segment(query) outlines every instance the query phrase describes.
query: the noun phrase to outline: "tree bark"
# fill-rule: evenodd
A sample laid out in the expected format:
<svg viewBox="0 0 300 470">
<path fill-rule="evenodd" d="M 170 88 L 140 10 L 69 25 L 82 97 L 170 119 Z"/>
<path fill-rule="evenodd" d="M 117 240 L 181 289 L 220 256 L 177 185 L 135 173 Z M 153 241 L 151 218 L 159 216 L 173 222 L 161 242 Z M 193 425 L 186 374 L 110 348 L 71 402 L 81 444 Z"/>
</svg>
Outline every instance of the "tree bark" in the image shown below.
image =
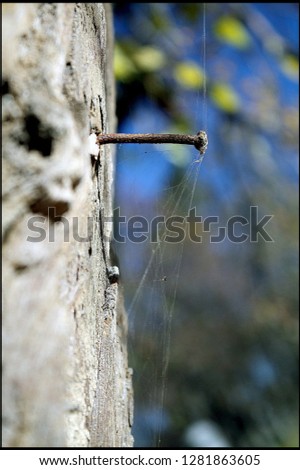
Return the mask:
<svg viewBox="0 0 300 470">
<path fill-rule="evenodd" d="M 115 96 L 112 68 L 113 44 L 111 9 L 109 4 L 81 3 L 77 4 L 57 3 L 18 4 L 3 4 L 3 292 L 3 447 L 131 447 L 132 401 L 131 373 L 127 366 L 126 317 L 117 282 L 110 283 L 107 273 L 110 262 L 110 242 L 112 223 L 106 222 L 112 213 L 114 158 L 110 146 L 101 146 L 99 158 L 90 157 L 88 149 L 88 138 L 91 128 L 96 127 L 104 132 L 115 132 Z"/>
</svg>

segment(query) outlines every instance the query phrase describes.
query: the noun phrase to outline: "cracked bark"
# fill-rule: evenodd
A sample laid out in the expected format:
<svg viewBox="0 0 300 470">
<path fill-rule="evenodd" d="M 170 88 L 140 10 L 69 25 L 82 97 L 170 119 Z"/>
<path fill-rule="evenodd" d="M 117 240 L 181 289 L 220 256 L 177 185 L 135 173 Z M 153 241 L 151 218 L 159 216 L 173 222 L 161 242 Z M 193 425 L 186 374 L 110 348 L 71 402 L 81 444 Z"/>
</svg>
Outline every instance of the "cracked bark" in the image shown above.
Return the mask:
<svg viewBox="0 0 300 470">
<path fill-rule="evenodd" d="M 45 4 L 3 4 L 3 220 L 3 447 L 131 447 L 133 442 L 131 434 L 132 416 L 132 395 L 131 372 L 127 365 L 126 318 L 118 284 L 109 284 L 106 265 L 110 263 L 110 246 L 111 226 L 105 224 L 100 229 L 100 220 L 112 215 L 114 156 L 108 146 L 101 148 L 98 162 L 89 156 L 87 142 L 90 128 L 95 126 L 105 132 L 115 131 L 114 88 L 112 69 L 112 24 L 110 4 Z M 77 233 L 84 241 L 73 239 Z M 33 241 L 28 241 L 28 237 L 38 237 Z"/>
</svg>

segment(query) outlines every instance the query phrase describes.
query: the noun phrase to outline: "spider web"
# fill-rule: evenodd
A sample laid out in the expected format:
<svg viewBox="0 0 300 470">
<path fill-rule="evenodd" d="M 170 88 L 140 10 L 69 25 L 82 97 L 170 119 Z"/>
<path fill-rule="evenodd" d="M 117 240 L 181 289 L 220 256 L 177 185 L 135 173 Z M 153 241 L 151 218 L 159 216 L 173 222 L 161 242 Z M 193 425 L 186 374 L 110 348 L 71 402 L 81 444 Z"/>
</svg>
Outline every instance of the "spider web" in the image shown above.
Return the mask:
<svg viewBox="0 0 300 470">
<path fill-rule="evenodd" d="M 168 415 L 165 409 L 165 405 L 168 392 L 168 370 L 172 348 L 172 326 L 177 314 L 183 306 L 176 300 L 181 280 L 181 267 L 188 228 L 185 220 L 181 226 L 184 233 L 183 240 L 171 242 L 165 239 L 171 233 L 163 223 L 157 226 L 157 237 L 151 232 L 152 241 L 148 239 L 142 243 L 133 243 L 127 242 L 121 247 L 120 256 L 124 263 L 125 274 L 122 282 L 124 287 L 125 301 L 129 324 L 129 338 L 128 343 L 129 365 L 133 370 L 133 382 L 135 402 L 134 431 L 136 445 L 143 447 L 159 447 L 163 445 L 163 436 L 168 426 Z M 189 161 L 182 175 L 174 177 L 175 169 L 172 176 L 168 175 L 168 179 L 162 183 L 163 189 L 152 194 L 149 208 L 149 199 L 142 196 L 139 202 L 137 191 L 144 191 L 137 177 L 127 173 L 131 180 L 127 185 L 131 194 L 126 196 L 133 202 L 133 207 L 127 216 L 127 220 L 133 215 L 141 215 L 148 220 L 150 232 L 152 217 L 161 216 L 166 220 L 172 217 L 186 217 L 193 206 L 200 170 L 204 156 L 197 153 L 195 149 L 188 148 Z M 150 161 L 152 166 L 145 166 L 145 174 L 151 172 L 159 158 L 174 161 L 174 146 L 165 144 L 159 151 L 156 146 L 126 146 L 125 160 L 122 152 L 122 164 L 134 165 L 133 161 L 142 160 L 146 164 Z M 196 93 L 195 122 L 200 121 L 203 130 L 207 128 L 206 78 L 205 77 L 202 89 Z M 203 68 L 206 77 L 206 23 L 204 5 L 202 48 L 201 52 Z M 123 269 L 121 264 L 121 278 Z"/>
</svg>

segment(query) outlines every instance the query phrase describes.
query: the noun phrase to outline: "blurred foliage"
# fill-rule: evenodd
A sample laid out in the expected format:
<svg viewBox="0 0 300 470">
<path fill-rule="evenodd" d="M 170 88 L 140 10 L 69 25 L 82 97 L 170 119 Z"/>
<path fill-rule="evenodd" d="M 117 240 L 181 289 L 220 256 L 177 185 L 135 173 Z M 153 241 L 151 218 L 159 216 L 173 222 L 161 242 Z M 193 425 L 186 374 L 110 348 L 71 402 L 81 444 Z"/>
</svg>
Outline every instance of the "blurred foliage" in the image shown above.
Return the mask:
<svg viewBox="0 0 300 470">
<path fill-rule="evenodd" d="M 218 19 L 215 23 L 214 31 L 217 38 L 222 42 L 227 43 L 238 48 L 247 48 L 250 44 L 251 40 L 246 28 L 233 16 L 228 15 L 224 15 Z"/>
<path fill-rule="evenodd" d="M 215 83 L 211 88 L 210 96 L 213 101 L 219 108 L 225 112 L 232 113 L 237 112 L 240 106 L 240 103 L 238 95 L 235 92 L 232 87 L 224 83 Z"/>
<path fill-rule="evenodd" d="M 209 243 L 209 236 L 198 223 L 197 233 L 203 235 L 203 243 L 198 244 L 187 241 L 181 262 L 179 281 L 176 277 L 181 248 L 174 243 L 165 250 L 163 264 L 161 258 L 147 270 L 149 281 L 136 300 L 134 318 L 130 328 L 130 364 L 134 369 L 136 446 L 155 446 L 159 440 L 156 423 L 161 420 L 161 446 L 187 446 L 185 437 L 190 425 L 202 421 L 214 423 L 232 447 L 293 447 L 299 445 L 298 400 L 298 166 L 297 158 L 299 133 L 298 89 L 298 4 L 205 4 L 206 45 L 204 49 L 203 3 L 146 4 L 116 3 L 114 9 L 116 39 L 115 66 L 118 90 L 118 106 L 119 132 L 173 132 L 194 133 L 205 126 L 210 143 L 200 173 L 193 203 L 201 216 L 218 215 L 222 226 L 236 213 L 249 219 L 250 206 L 258 206 L 259 219 L 268 213 L 274 216 L 266 227 L 275 242 L 266 244 L 261 237 L 254 243 L 233 244 L 226 239 L 220 244 Z M 194 155 L 193 151 L 181 146 L 159 150 L 121 146 L 118 150 L 116 202 L 127 217 L 137 214 L 151 217 L 170 213 L 169 203 L 176 205 L 176 213 L 186 215 L 194 179 L 186 180 L 186 195 L 180 184 Z M 152 252 L 145 245 L 128 243 L 115 246 L 120 260 L 127 305 L 135 296 L 138 282 L 143 276 Z M 168 325 L 164 316 L 169 309 L 173 311 L 170 352 L 163 411 L 159 409 Z M 156 282 L 168 274 L 168 282 Z"/>
<path fill-rule="evenodd" d="M 204 76 L 205 74 L 201 68 L 196 64 L 190 61 L 191 62 L 182 62 L 177 64 L 174 69 L 174 75 L 179 84 L 184 87 L 190 89 L 194 89 L 198 90 L 202 88 L 204 81 Z"/>
<path fill-rule="evenodd" d="M 283 72 L 293 80 L 297 80 L 299 76 L 299 62 L 298 58 L 291 54 L 285 54 L 283 58 L 282 59 L 281 65 Z"/>
</svg>

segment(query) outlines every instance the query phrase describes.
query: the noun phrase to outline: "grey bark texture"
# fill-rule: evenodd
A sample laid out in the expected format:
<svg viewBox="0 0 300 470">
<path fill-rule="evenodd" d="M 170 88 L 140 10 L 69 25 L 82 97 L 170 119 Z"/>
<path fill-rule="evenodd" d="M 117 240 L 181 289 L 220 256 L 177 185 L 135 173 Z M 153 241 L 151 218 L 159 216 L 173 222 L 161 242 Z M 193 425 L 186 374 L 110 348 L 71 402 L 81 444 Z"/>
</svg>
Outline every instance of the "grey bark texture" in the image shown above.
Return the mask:
<svg viewBox="0 0 300 470">
<path fill-rule="evenodd" d="M 115 94 L 112 68 L 113 44 L 111 9 L 110 4 L 92 3 L 54 3 L 20 4 L 3 4 L 3 287 L 3 447 L 131 447 L 132 401 L 131 373 L 127 366 L 126 319 L 118 283 L 110 283 L 106 272 L 110 264 L 110 241 L 112 224 L 107 222 L 112 213 L 114 161 L 110 146 L 101 146 L 99 159 L 91 157 L 88 150 L 88 137 L 92 126 L 109 133 L 115 130 Z M 78 233 L 85 241 L 73 239 Z"/>
</svg>

